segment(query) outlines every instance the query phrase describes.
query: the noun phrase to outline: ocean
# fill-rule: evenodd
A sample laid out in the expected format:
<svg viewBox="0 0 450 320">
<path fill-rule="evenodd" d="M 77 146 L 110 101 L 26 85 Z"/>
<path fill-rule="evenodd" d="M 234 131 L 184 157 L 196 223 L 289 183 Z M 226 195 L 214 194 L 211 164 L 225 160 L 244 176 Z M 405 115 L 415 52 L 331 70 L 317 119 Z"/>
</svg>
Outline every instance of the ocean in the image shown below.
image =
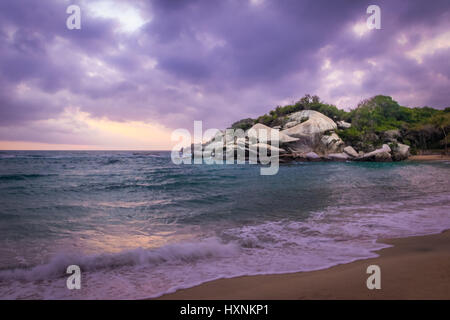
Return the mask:
<svg viewBox="0 0 450 320">
<path fill-rule="evenodd" d="M 387 246 L 376 242 L 377 238 L 399 237 L 435 233 L 450 228 L 450 162 L 416 162 L 410 161 L 390 163 L 338 162 L 306 162 L 281 165 L 278 175 L 262 176 L 258 165 L 176 165 L 171 162 L 170 152 L 92 151 L 0 151 L 0 299 L 136 299 L 154 297 L 215 279 L 247 275 L 284 273 L 322 269 L 338 264 L 376 256 L 374 251 Z M 81 290 L 68 290 L 66 268 L 72 264 L 81 266 Z"/>
</svg>

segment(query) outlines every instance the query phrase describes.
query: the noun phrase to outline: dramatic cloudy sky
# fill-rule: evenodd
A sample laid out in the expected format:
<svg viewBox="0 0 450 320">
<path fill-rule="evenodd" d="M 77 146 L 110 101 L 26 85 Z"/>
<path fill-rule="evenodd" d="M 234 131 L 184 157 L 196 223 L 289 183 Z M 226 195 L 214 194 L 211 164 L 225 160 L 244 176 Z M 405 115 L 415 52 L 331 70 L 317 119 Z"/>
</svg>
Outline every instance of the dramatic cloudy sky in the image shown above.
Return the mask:
<svg viewBox="0 0 450 320">
<path fill-rule="evenodd" d="M 306 93 L 317 94 L 325 101 L 347 109 L 353 107 L 362 99 L 378 94 L 391 95 L 403 105 L 414 107 L 426 105 L 438 108 L 450 106 L 450 0 L 383 1 L 347 0 L 155 0 L 151 1 L 57 0 L 0 0 L 0 149 L 169 149 L 173 143 L 169 137 L 174 128 L 192 129 L 194 120 L 202 120 L 204 128 L 222 128 L 241 118 L 261 115 L 277 105 L 295 101 Z M 72 3 L 81 7 L 81 30 L 67 30 L 66 25 L 66 9 Z M 366 9 L 371 3 L 381 7 L 381 30 L 369 30 L 366 26 Z"/>
</svg>

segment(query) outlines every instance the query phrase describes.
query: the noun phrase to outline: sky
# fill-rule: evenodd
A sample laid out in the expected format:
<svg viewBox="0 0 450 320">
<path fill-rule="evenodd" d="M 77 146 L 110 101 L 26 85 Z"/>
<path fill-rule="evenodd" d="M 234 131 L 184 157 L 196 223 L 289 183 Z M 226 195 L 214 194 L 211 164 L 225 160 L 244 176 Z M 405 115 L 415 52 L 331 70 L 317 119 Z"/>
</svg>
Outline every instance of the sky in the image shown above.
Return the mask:
<svg viewBox="0 0 450 320">
<path fill-rule="evenodd" d="M 450 0 L 389 0 L 385 1 L 343 0 L 131 0 L 126 1 L 116 0 L 1 0 L 0 5 L 0 149 L 162 150 L 171 148 L 176 142 L 171 140 L 172 131 L 180 127 L 192 131 L 195 119 L 203 122 L 203 129 L 223 128 L 240 119 L 262 115 L 277 106 L 294 102 L 307 93 L 318 95 L 322 100 L 347 110 L 356 106 L 359 101 L 378 94 L 390 95 L 402 105 L 413 107 L 428 105 L 440 109 L 450 106 Z M 81 8 L 81 29 L 69 30 L 66 25 L 68 6 L 74 4 Z M 368 6 L 375 4 L 381 8 L 381 29 L 369 29 L 366 24 Z"/>
</svg>

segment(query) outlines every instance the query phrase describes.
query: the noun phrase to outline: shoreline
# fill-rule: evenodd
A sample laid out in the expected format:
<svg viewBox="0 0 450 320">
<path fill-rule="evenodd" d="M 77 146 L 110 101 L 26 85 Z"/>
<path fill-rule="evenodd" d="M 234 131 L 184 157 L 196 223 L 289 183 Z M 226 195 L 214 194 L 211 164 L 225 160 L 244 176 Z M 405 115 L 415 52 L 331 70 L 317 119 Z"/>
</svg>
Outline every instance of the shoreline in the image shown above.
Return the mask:
<svg viewBox="0 0 450 320">
<path fill-rule="evenodd" d="M 431 154 L 429 155 L 415 155 L 411 156 L 406 160 L 419 161 L 437 161 L 450 160 L 450 155 L 435 154 Z"/>
<path fill-rule="evenodd" d="M 341 299 L 450 299 L 450 229 L 437 234 L 389 239 L 380 239 L 376 241 L 391 246 L 375 251 L 378 257 L 359 260 L 345 264 L 340 264 L 329 268 L 313 271 L 284 274 L 245 276 L 210 281 L 196 286 L 160 296 L 157 300 L 207 300 L 211 299 L 238 300 L 257 300 Z M 381 290 L 369 290 L 366 286 L 367 277 L 371 276 L 365 272 L 369 265 L 378 265 L 381 270 Z"/>
</svg>

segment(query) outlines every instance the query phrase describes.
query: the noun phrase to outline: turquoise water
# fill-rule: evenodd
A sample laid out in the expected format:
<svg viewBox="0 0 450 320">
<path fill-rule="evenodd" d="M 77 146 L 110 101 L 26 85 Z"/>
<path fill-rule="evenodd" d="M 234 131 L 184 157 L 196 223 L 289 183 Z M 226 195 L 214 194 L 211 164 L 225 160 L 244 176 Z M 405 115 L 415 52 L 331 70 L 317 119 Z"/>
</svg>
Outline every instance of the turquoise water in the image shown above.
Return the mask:
<svg viewBox="0 0 450 320">
<path fill-rule="evenodd" d="M 299 163 L 282 166 L 276 176 L 261 176 L 257 165 L 173 165 L 168 152 L 46 152 L 0 151 L 0 298 L 140 298 L 154 296 L 217 278 L 249 274 L 277 273 L 319 269 L 336 264 L 373 256 L 373 251 L 383 246 L 374 242 L 379 237 L 396 237 L 437 232 L 450 227 L 450 162 L 354 163 Z M 82 273 L 82 290 L 68 290 L 65 286 L 65 268 L 71 264 L 81 265 Z"/>
</svg>

